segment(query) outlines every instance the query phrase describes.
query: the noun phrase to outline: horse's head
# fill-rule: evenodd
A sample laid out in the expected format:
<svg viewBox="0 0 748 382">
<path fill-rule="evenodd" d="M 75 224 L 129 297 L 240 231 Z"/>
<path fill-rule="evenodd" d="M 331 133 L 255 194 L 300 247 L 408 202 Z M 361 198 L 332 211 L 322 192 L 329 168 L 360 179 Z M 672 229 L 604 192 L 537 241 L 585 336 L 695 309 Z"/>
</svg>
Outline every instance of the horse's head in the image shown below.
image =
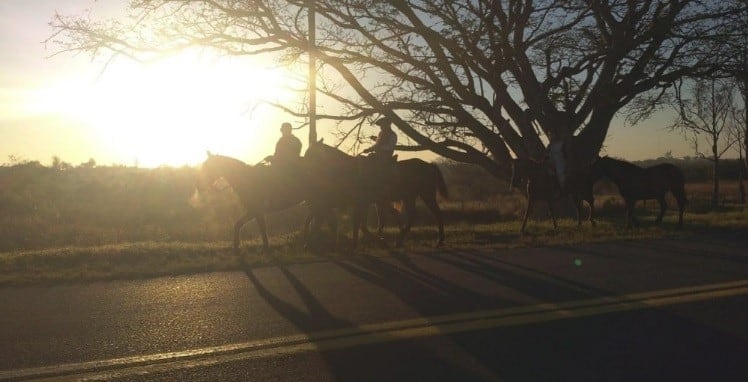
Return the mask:
<svg viewBox="0 0 748 382">
<path fill-rule="evenodd" d="M 213 160 L 214 155 L 209 151 L 207 153 L 208 158 L 202 164 L 198 166 L 195 181 L 195 190 L 189 201 L 190 205 L 196 208 L 200 208 L 203 204 L 203 196 L 215 183 L 218 177 L 214 169 L 215 165 Z"/>
<path fill-rule="evenodd" d="M 315 159 L 319 157 L 324 151 L 326 146 L 323 142 L 323 139 L 318 140 L 320 141 L 310 143 L 302 158 L 309 159 Z"/>
<path fill-rule="evenodd" d="M 243 162 L 233 158 L 225 156 L 213 154 L 208 151 L 206 160 L 199 166 L 196 187 L 198 191 L 202 191 L 214 186 L 219 179 L 223 179 L 229 183 L 236 178 L 245 178 L 249 175 L 246 171 L 252 167 Z"/>
<path fill-rule="evenodd" d="M 347 164 L 350 164 L 355 158 L 334 147 L 327 145 L 321 139 L 320 141 L 310 144 L 304 155 L 304 161 L 306 165 L 313 168 L 315 167 L 338 168 Z"/>
<path fill-rule="evenodd" d="M 221 156 L 215 155 L 208 151 L 207 154 L 207 158 L 198 168 L 198 172 L 197 187 L 198 191 L 203 191 L 214 183 L 217 179 L 221 177 L 220 164 L 221 160 Z"/>
</svg>

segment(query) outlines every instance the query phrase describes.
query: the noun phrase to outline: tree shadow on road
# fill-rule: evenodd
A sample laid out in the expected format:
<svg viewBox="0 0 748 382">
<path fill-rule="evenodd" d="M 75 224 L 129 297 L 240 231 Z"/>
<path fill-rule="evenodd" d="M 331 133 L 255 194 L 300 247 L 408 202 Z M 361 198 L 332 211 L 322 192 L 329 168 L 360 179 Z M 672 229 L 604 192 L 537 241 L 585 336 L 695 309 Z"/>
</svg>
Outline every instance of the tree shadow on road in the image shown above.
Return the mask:
<svg viewBox="0 0 748 382">
<path fill-rule="evenodd" d="M 433 364 L 434 358 L 444 358 L 429 347 L 424 347 L 421 343 L 400 342 L 398 346 L 384 352 L 379 349 L 382 345 L 403 339 L 383 332 L 376 334 L 377 339 L 369 344 L 365 342 L 354 351 L 345 345 L 341 345 L 337 342 L 363 334 L 357 329 L 361 324 L 336 317 L 327 309 L 307 286 L 285 265 L 278 263 L 274 266 L 284 275 L 304 305 L 304 310 L 265 287 L 251 268 L 243 269 L 252 285 L 263 298 L 275 311 L 288 320 L 299 330 L 308 336 L 309 341 L 317 347 L 318 351 L 306 356 L 313 358 L 303 361 L 315 365 L 321 362 L 327 373 L 331 380 L 432 380 L 444 377 L 450 380 L 498 380 L 481 365 L 470 365 L 470 369 L 447 362 Z M 372 273 L 370 281 L 381 280 L 389 275 L 376 275 Z M 400 280 L 407 280 L 410 276 L 400 275 Z M 302 374 L 299 379 L 306 379 L 310 376 Z M 356 267 L 343 266 L 350 271 Z M 339 264 L 346 263 L 341 261 L 335 261 Z M 471 364 L 469 360 L 462 364 Z"/>
<path fill-rule="evenodd" d="M 714 357 L 705 349 L 699 349 L 697 343 L 724 344 L 731 351 L 748 351 L 748 343 L 707 324 L 696 322 L 665 309 L 653 309 L 644 305 L 629 313 L 600 315 L 532 324 L 522 324 L 477 331 L 453 332 L 437 321 L 431 325 L 440 335 L 412 338 L 399 338 L 383 332 L 377 341 L 357 345 L 331 346 L 329 340 L 340 338 L 345 330 L 360 327 L 361 323 L 335 314 L 314 292 L 313 282 L 304 284 L 303 265 L 285 265 L 279 262 L 274 265 L 285 278 L 301 302 L 300 306 L 266 287 L 250 267 L 245 272 L 252 285 L 271 307 L 308 337 L 318 350 L 303 357 L 310 367 L 325 368 L 324 379 L 337 380 L 501 380 L 505 378 L 521 381 L 546 380 L 631 380 L 652 376 L 667 380 L 669 376 L 689 377 L 689 373 L 678 368 L 680 359 L 703 360 L 708 364 L 691 375 L 708 376 L 708 367 L 736 367 L 737 357 Z M 511 261 L 482 250 L 448 250 L 415 254 L 395 250 L 384 256 L 359 255 L 346 258 L 328 257 L 328 263 L 408 307 L 418 317 L 435 317 L 457 313 L 506 308 L 538 303 L 558 302 L 617 296 L 615 292 L 518 261 Z M 602 256 L 608 253 L 574 248 L 575 253 Z M 355 296 L 355 291 L 340 290 L 340 299 Z M 351 304 L 364 306 L 368 301 L 355 299 Z M 555 248 L 561 253 L 573 249 Z M 713 375 L 726 376 L 722 370 Z"/>
</svg>

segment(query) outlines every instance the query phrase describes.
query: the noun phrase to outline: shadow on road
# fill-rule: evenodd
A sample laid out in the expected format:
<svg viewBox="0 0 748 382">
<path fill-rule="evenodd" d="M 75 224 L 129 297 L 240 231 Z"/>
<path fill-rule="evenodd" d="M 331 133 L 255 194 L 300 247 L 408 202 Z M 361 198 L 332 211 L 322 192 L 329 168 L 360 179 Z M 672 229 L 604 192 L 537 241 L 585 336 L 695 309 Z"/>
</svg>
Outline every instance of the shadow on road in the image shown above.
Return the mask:
<svg viewBox="0 0 748 382">
<path fill-rule="evenodd" d="M 631 311 L 465 332 L 413 339 L 393 338 L 362 346 L 340 349 L 327 349 L 323 346 L 306 357 L 323 361 L 326 369 L 321 375 L 327 380 L 461 380 L 561 381 L 696 380 L 742 380 L 748 370 L 740 358 L 748 352 L 748 338 L 725 330 L 711 323 L 714 319 L 701 317 L 699 312 L 716 308 L 706 301 L 688 307 L 654 308 L 643 305 Z M 481 251 L 461 250 L 446 250 L 417 255 L 393 250 L 388 256 L 359 255 L 344 259 L 329 257 L 327 261 L 356 278 L 387 292 L 422 317 L 509 307 L 536 302 L 559 302 L 618 295 L 613 291 L 538 267 L 526 265 Z M 289 266 L 278 262 L 275 266 L 281 271 L 305 306 L 302 310 L 266 288 L 249 267 L 245 269 L 246 275 L 261 296 L 281 315 L 303 332 L 312 335 L 322 332 L 355 327 L 356 323 L 337 317 L 317 298 L 311 286 L 305 285 Z M 559 254 L 571 251 L 578 255 L 624 260 L 627 255 L 655 266 L 667 266 L 665 259 L 643 258 L 639 253 L 644 247 L 671 256 L 678 255 L 699 258 L 709 255 L 666 244 L 617 243 L 622 250 L 615 253 L 604 248 L 555 248 Z M 745 256 L 733 254 L 735 248 L 729 247 L 715 259 L 745 265 Z M 748 314 L 739 302 L 719 313 L 748 318 Z M 720 268 L 715 265 L 714 271 L 745 277 L 745 269 Z M 747 302 L 748 298 L 740 296 L 731 299 Z M 367 304 L 355 300 L 352 304 Z"/>
</svg>

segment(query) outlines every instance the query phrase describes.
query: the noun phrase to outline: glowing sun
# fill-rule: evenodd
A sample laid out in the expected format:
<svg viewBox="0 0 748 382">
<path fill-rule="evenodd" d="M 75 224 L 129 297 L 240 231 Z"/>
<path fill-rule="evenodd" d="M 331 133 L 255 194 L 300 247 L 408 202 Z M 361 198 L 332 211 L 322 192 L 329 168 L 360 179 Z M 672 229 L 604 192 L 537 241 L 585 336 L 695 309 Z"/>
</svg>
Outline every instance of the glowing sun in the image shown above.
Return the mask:
<svg viewBox="0 0 748 382">
<path fill-rule="evenodd" d="M 284 103 L 293 102 L 295 95 L 289 89 L 289 71 L 282 69 L 270 69 L 241 60 L 220 60 L 202 55 L 186 53 L 149 64 L 119 61 L 110 65 L 90 87 L 69 91 L 64 100 L 55 100 L 68 112 L 76 115 L 96 129 L 100 143 L 128 163 L 135 161 L 142 166 L 195 164 L 205 160 L 205 149 L 252 159 L 271 153 L 282 117 L 277 109 L 260 103 L 261 99 Z"/>
</svg>

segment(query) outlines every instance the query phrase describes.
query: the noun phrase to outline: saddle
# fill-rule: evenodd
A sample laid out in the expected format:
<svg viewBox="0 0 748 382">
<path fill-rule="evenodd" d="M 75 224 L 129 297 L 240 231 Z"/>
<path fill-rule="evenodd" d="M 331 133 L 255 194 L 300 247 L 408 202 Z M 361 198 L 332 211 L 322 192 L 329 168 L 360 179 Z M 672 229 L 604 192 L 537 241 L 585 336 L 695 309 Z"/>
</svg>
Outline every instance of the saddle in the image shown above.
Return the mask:
<svg viewBox="0 0 748 382">
<path fill-rule="evenodd" d="M 375 155 L 363 156 L 358 157 L 357 167 L 358 177 L 365 186 L 367 190 L 371 192 L 374 197 L 378 199 L 385 198 L 393 192 L 394 184 L 398 182 L 397 155 L 389 156 Z"/>
</svg>

